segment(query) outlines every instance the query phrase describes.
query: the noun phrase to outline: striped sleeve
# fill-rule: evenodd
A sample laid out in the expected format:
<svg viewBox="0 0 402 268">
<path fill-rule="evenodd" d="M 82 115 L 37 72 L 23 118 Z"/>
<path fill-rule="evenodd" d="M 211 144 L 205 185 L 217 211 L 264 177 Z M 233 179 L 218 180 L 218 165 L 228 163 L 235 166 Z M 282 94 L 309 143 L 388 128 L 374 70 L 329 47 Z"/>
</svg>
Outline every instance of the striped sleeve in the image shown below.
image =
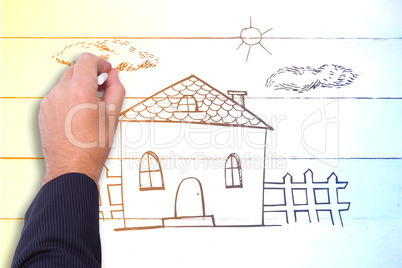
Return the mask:
<svg viewBox="0 0 402 268">
<path fill-rule="evenodd" d="M 101 267 L 101 247 L 99 231 L 99 211 L 98 190 L 95 182 L 88 176 L 78 173 L 69 173 L 58 177 L 45 184 L 37 195 L 26 213 L 24 225 L 12 264 L 13 267 Z"/>
</svg>

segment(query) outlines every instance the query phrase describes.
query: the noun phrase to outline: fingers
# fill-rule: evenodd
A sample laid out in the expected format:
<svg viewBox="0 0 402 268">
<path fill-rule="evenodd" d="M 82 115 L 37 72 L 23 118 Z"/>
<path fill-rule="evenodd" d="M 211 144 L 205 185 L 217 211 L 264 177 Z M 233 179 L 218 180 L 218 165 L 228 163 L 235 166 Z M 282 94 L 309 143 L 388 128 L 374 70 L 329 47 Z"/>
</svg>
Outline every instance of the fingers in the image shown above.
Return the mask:
<svg viewBox="0 0 402 268">
<path fill-rule="evenodd" d="M 61 78 L 60 81 L 62 83 L 66 82 L 71 80 L 74 70 L 74 66 L 76 65 L 71 65 L 64 73 Z"/>
<path fill-rule="evenodd" d="M 107 74 L 109 75 L 107 81 L 106 79 L 105 88 L 102 99 L 106 104 L 108 108 L 107 109 L 108 113 L 110 113 L 116 116 L 118 116 L 120 112 L 125 94 L 125 89 L 118 77 L 118 74 L 117 69 L 113 69 Z"/>
<path fill-rule="evenodd" d="M 77 81 L 82 84 L 81 86 L 86 89 L 92 90 L 97 88 L 97 78 L 98 74 L 105 72 L 109 72 L 111 68 L 111 64 L 105 60 L 101 59 L 94 55 L 89 53 L 84 53 L 79 56 L 75 65 L 73 69 L 73 74 L 72 79 Z"/>
<path fill-rule="evenodd" d="M 118 116 L 120 112 L 125 94 L 125 89 L 118 77 L 117 69 L 111 69 L 111 64 L 108 62 L 89 53 L 84 53 L 79 56 L 76 64 L 68 69 L 63 76 L 61 80 L 66 80 L 70 77 L 76 84 L 75 88 L 79 90 L 85 90 L 91 93 L 93 99 L 98 99 L 97 90 L 104 91 L 102 101 L 104 101 L 108 107 L 107 112 L 112 115 Z M 103 73 L 108 73 L 108 77 L 106 81 L 102 86 L 98 87 L 97 78 L 98 74 Z"/>
<path fill-rule="evenodd" d="M 111 64 L 107 61 L 98 57 L 93 54 L 89 53 L 83 53 L 78 57 L 77 62 L 75 65 L 74 71 L 74 75 L 80 76 L 83 75 L 87 75 L 91 76 L 92 75 L 97 77 L 98 74 L 105 72 L 109 72 L 111 68 Z"/>
</svg>

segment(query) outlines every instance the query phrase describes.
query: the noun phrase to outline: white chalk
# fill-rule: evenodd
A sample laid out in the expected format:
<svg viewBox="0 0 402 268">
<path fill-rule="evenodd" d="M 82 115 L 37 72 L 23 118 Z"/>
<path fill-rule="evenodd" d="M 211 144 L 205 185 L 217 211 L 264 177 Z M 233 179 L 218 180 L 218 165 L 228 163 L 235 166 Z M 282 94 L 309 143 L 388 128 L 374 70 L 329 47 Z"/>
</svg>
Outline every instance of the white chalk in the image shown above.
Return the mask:
<svg viewBox="0 0 402 268">
<path fill-rule="evenodd" d="M 108 73 L 102 73 L 97 77 L 98 81 L 98 85 L 102 85 L 107 79 L 108 77 Z"/>
</svg>

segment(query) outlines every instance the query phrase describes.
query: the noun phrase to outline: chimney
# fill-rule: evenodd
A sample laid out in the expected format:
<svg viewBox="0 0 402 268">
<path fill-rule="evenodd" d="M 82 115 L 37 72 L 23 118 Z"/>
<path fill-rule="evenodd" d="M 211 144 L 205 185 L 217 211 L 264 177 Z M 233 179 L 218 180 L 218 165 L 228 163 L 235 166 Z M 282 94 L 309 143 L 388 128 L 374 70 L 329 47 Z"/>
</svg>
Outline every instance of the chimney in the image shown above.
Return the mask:
<svg viewBox="0 0 402 268">
<path fill-rule="evenodd" d="M 245 100 L 244 96 L 248 95 L 247 94 L 247 91 L 240 91 L 228 90 L 228 95 L 230 95 L 233 100 L 237 102 L 242 106 L 245 107 Z"/>
</svg>

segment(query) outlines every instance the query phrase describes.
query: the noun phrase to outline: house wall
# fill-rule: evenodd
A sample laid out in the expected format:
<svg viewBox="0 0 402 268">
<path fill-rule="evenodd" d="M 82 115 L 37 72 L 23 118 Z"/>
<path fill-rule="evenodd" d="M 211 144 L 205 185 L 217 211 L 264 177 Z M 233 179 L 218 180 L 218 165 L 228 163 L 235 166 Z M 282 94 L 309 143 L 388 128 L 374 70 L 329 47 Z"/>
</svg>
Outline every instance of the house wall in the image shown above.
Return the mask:
<svg viewBox="0 0 402 268">
<path fill-rule="evenodd" d="M 104 165 L 109 169 L 109 173 L 105 168 L 102 171 L 101 178 L 99 182 L 98 187 L 100 196 L 100 219 L 122 219 L 123 217 L 122 209 L 121 190 L 121 175 L 120 177 L 121 172 L 120 161 L 117 159 L 109 159 Z"/>
<path fill-rule="evenodd" d="M 262 191 L 264 171 L 264 155 L 265 129 L 205 125 L 178 123 L 156 123 L 122 122 L 122 160 L 124 204 L 126 218 L 152 218 L 173 217 L 176 192 L 179 185 L 182 180 L 189 177 L 195 177 L 201 182 L 203 189 L 206 215 L 214 215 L 217 225 L 235 225 L 262 224 Z M 163 171 L 165 190 L 139 191 L 139 172 L 140 160 L 145 151 L 152 151 L 158 155 Z M 243 179 L 243 188 L 226 188 L 225 183 L 224 169 L 226 159 L 230 153 L 237 153 L 241 159 Z"/>
</svg>

